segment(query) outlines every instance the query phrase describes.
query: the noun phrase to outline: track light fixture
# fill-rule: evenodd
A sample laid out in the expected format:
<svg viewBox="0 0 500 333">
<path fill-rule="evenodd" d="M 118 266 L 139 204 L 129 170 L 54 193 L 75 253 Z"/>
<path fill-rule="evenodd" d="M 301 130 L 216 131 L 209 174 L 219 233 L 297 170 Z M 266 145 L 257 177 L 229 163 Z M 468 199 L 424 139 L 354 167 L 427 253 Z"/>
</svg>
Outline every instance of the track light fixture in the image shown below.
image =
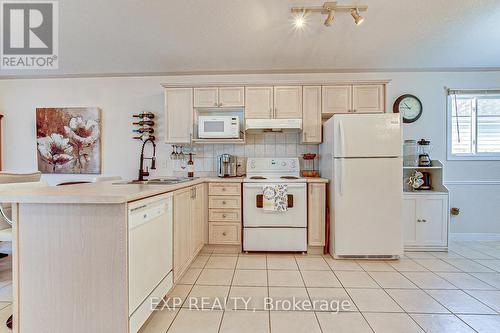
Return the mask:
<svg viewBox="0 0 500 333">
<path fill-rule="evenodd" d="M 304 23 L 304 17 L 306 13 L 318 13 L 327 15 L 324 25 L 328 27 L 332 25 L 337 12 L 350 12 L 353 18 L 356 25 L 360 25 L 364 21 L 364 17 L 359 14 L 360 11 L 366 11 L 369 7 L 365 5 L 340 5 L 336 2 L 325 2 L 323 6 L 305 7 L 295 7 L 291 8 L 291 13 L 302 13 L 302 15 L 296 17 L 295 22 L 295 27 L 299 28 L 303 27 Z"/>
</svg>

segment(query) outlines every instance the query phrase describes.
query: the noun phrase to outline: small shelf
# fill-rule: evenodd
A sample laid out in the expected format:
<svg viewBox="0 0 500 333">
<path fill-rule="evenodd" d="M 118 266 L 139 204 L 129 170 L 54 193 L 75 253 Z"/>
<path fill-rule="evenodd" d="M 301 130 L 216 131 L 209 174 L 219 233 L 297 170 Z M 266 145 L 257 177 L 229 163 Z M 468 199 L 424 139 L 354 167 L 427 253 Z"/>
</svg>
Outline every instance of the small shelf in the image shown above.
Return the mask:
<svg viewBox="0 0 500 333">
<path fill-rule="evenodd" d="M 443 167 L 442 163 L 440 161 L 434 160 L 433 160 L 431 166 L 415 166 L 417 167 L 409 166 L 403 166 L 403 169 L 406 170 L 413 170 L 432 169 L 442 169 Z"/>
<path fill-rule="evenodd" d="M 421 190 L 417 191 L 404 191 L 403 194 L 406 195 L 447 195 L 448 193 L 447 191 L 439 190 Z"/>
<path fill-rule="evenodd" d="M 192 142 L 198 144 L 221 144 L 219 143 L 226 144 L 245 144 L 245 139 L 193 139 Z"/>
</svg>

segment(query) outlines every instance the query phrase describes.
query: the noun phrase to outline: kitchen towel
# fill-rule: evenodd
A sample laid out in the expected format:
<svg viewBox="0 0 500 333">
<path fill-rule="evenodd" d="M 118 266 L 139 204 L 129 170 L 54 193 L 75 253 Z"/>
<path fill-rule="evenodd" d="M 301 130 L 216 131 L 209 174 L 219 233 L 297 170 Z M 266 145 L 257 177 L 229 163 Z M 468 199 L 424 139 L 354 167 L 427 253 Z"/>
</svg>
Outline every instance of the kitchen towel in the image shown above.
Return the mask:
<svg viewBox="0 0 500 333">
<path fill-rule="evenodd" d="M 263 185 L 263 211 L 269 211 L 282 212 L 287 211 L 288 205 L 288 200 L 287 185 L 283 184 L 277 185 Z"/>
</svg>

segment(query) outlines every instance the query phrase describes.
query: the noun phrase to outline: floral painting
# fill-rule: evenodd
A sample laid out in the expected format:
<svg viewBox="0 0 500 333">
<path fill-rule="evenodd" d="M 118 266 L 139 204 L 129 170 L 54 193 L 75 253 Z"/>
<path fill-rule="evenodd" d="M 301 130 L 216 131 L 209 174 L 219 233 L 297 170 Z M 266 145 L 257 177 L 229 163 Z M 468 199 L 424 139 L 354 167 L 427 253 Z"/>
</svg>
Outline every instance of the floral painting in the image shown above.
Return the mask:
<svg viewBox="0 0 500 333">
<path fill-rule="evenodd" d="M 99 174 L 101 170 L 101 112 L 99 108 L 36 108 L 37 145 L 38 167 L 39 171 L 46 173 L 87 174 Z"/>
</svg>

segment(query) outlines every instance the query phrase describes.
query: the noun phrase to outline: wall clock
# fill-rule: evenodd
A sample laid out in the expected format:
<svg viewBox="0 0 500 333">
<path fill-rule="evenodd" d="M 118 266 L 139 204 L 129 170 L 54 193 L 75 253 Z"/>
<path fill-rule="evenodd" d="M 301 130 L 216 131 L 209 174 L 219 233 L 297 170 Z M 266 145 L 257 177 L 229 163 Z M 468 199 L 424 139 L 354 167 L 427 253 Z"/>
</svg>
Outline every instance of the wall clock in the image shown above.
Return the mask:
<svg viewBox="0 0 500 333">
<path fill-rule="evenodd" d="M 396 99 L 393 106 L 393 112 L 402 114 L 404 123 L 412 123 L 419 119 L 422 113 L 423 109 L 421 101 L 415 96 L 410 94 L 404 94 Z"/>
</svg>

